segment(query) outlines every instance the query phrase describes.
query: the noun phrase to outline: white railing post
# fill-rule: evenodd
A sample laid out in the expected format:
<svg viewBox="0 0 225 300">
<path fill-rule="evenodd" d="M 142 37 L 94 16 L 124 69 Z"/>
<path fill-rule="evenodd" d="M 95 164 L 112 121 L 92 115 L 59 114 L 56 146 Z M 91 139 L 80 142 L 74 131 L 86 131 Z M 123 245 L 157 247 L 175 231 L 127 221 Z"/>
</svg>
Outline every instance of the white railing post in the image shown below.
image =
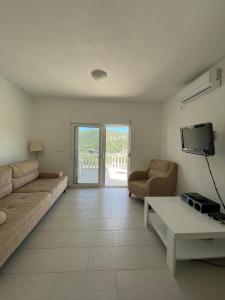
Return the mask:
<svg viewBox="0 0 225 300">
<path fill-rule="evenodd" d="M 120 169 L 126 168 L 127 162 L 127 155 L 125 154 L 115 154 L 107 153 L 106 156 L 106 167 L 110 168 L 117 168 L 115 169 L 122 168 Z M 98 168 L 98 154 L 82 153 L 80 156 L 79 164 L 80 162 L 80 168 L 85 168 L 83 169 L 90 168 Z"/>
</svg>

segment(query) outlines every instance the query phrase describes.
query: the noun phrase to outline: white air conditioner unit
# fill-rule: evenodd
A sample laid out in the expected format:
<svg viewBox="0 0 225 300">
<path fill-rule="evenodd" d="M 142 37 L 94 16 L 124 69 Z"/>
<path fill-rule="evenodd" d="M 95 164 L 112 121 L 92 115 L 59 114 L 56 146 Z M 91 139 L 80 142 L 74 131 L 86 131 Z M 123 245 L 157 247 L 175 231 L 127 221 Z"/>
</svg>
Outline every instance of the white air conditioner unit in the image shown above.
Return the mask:
<svg viewBox="0 0 225 300">
<path fill-rule="evenodd" d="M 213 90 L 221 86 L 221 80 L 222 70 L 219 68 L 215 69 L 212 68 L 193 81 L 189 84 L 187 86 L 180 94 L 179 97 L 180 101 L 184 104 L 201 96 L 204 94 L 208 93 Z"/>
</svg>

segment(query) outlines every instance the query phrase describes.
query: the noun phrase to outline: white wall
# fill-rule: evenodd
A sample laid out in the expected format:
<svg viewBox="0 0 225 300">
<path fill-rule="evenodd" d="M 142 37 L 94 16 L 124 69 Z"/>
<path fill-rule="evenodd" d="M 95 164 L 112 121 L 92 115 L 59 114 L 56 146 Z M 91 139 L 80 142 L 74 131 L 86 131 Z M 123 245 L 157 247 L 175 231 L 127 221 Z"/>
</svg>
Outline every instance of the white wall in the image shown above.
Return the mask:
<svg viewBox="0 0 225 300">
<path fill-rule="evenodd" d="M 86 101 L 64 100 L 56 100 L 38 99 L 34 101 L 34 113 L 33 117 L 34 123 L 33 138 L 41 140 L 45 146 L 45 151 L 39 155 L 42 168 L 53 170 L 58 169 L 63 169 L 65 173 L 70 174 L 72 161 L 71 156 L 71 122 L 128 124 L 130 119 L 132 120 L 131 131 L 131 170 L 139 168 L 146 168 L 152 158 L 159 157 L 160 153 L 161 113 L 160 106 L 156 104 L 135 103 L 121 102 Z"/>
<path fill-rule="evenodd" d="M 4 78 L 0 77 L 0 165 L 3 165 L 9 163 L 28 159 L 29 157 L 28 148 L 27 148 L 30 135 L 30 128 L 31 124 L 30 122 L 32 105 L 30 97 Z"/>
<path fill-rule="evenodd" d="M 180 109 L 180 105 L 176 96 L 174 97 L 164 104 L 162 114 L 162 149 L 161 153 L 163 158 L 173 160 L 179 163 L 178 188 L 178 193 L 186 191 L 195 191 L 212 198 L 217 201 L 218 201 L 214 191 L 204 157 L 196 155 L 187 154 L 181 151 L 180 128 L 181 127 L 198 123 L 209 122 L 213 123 L 214 129 L 219 136 L 215 142 L 215 147 L 216 155 L 209 158 L 216 181 L 224 199 L 225 199 L 225 87 L 224 76 L 223 78 L 223 83 L 220 88 L 189 103 L 184 110 Z M 224 60 L 218 64 L 218 67 L 222 67 L 223 75 L 225 75 L 225 60 Z"/>
</svg>

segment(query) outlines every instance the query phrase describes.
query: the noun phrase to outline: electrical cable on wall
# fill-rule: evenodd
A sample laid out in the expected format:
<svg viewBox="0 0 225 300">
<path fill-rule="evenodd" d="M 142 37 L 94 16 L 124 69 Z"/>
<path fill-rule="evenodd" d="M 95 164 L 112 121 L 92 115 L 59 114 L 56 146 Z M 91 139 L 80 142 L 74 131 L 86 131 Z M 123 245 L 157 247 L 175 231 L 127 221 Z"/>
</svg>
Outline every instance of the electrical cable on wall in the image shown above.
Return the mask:
<svg viewBox="0 0 225 300">
<path fill-rule="evenodd" d="M 225 209 L 225 205 L 219 192 L 214 179 L 211 169 L 208 158 L 207 154 L 206 156 L 205 156 L 209 171 L 210 174 L 213 182 L 214 187 L 218 197 L 221 202 L 224 209 Z"/>
</svg>

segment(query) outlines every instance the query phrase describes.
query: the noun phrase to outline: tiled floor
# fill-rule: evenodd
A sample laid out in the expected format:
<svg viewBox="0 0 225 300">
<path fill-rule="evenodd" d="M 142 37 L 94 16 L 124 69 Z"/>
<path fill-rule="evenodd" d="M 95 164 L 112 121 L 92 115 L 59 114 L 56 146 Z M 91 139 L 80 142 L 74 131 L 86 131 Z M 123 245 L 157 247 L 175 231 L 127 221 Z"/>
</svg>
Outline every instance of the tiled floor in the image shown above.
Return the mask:
<svg viewBox="0 0 225 300">
<path fill-rule="evenodd" d="M 225 299 L 225 269 L 197 262 L 186 262 L 178 264 L 178 271 L 176 277 L 172 276 L 166 265 L 166 250 L 152 228 L 147 229 L 143 228 L 143 201 L 134 198 L 130 199 L 125 188 L 106 188 L 104 189 L 70 189 L 61 197 L 19 248 L 2 268 L 0 274 L 0 300 L 51 300 L 55 299 L 72 300 L 140 300 L 174 300 L 179 299 L 198 300 Z"/>
</svg>

